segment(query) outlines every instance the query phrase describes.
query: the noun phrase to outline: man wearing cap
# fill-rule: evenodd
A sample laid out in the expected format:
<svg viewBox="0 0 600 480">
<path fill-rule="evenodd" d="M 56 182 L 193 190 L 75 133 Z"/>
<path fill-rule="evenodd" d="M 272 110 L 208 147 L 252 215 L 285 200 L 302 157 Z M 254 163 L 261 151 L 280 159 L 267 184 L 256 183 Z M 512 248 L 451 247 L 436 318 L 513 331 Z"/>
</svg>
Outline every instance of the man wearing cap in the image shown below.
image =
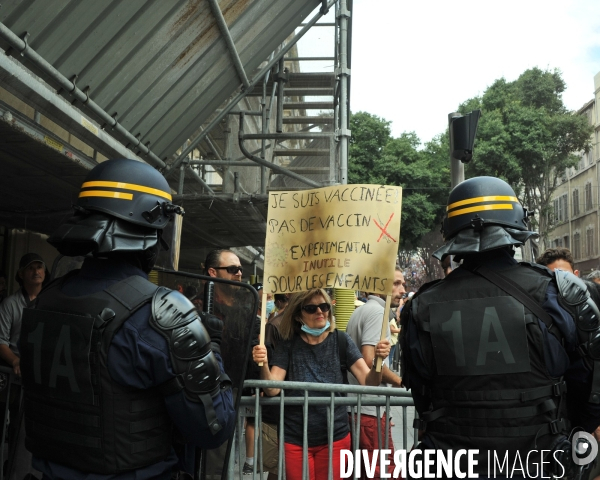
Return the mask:
<svg viewBox="0 0 600 480">
<path fill-rule="evenodd" d="M 20 358 L 17 344 L 21 330 L 21 321 L 23 309 L 28 306 L 35 300 L 42 288 L 46 275 L 45 263 L 40 255 L 33 253 L 26 253 L 20 260 L 18 271 L 15 278 L 21 287 L 18 291 L 4 300 L 0 305 L 0 358 L 12 367 L 15 374 L 20 376 Z"/>
</svg>

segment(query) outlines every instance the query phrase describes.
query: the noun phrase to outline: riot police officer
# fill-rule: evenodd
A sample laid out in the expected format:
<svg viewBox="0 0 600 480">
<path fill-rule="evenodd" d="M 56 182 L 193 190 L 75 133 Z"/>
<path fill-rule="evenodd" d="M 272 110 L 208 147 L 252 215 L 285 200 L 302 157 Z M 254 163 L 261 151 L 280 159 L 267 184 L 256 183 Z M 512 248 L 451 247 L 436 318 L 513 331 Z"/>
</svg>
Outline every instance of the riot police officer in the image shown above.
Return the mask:
<svg viewBox="0 0 600 480">
<path fill-rule="evenodd" d="M 37 305 L 24 316 L 21 338 L 22 370 L 25 399 L 26 447 L 33 453 L 33 467 L 50 479 L 114 478 L 119 479 L 168 479 L 179 460 L 172 447 L 174 434 L 188 447 L 215 448 L 229 438 L 235 426 L 235 410 L 219 350 L 223 322 L 212 315 L 198 314 L 192 303 L 179 292 L 153 285 L 146 277 L 164 243 L 161 232 L 174 215 L 183 213 L 181 208 L 171 204 L 170 186 L 159 172 L 145 163 L 127 159 L 116 159 L 103 162 L 91 170 L 81 187 L 74 216 L 59 227 L 49 240 L 62 254 L 72 256 L 87 255 L 82 268 L 52 282 L 38 298 Z"/>
<path fill-rule="evenodd" d="M 559 476 L 569 470 L 571 453 L 568 435 L 576 429 L 592 432 L 600 423 L 600 385 L 592 379 L 598 375 L 600 314 L 582 282 L 571 273 L 549 270 L 541 265 L 515 262 L 513 247 L 522 245 L 535 234 L 527 227 L 527 213 L 508 184 L 494 177 L 477 177 L 465 181 L 454 188 L 450 194 L 442 230 L 446 244 L 433 254 L 441 260 L 450 255 L 463 264 L 444 279 L 426 284 L 403 310 L 401 335 L 403 382 L 411 391 L 420 419 L 415 422 L 423 433 L 421 447 L 425 449 L 478 450 L 473 468 L 481 477 L 542 476 L 542 466 L 546 479 L 552 469 Z M 567 385 L 579 392 L 576 407 L 583 424 L 570 425 L 565 399 Z M 523 471 L 506 471 L 516 463 L 523 466 Z M 500 466 L 506 457 L 508 461 L 503 470 Z"/>
</svg>

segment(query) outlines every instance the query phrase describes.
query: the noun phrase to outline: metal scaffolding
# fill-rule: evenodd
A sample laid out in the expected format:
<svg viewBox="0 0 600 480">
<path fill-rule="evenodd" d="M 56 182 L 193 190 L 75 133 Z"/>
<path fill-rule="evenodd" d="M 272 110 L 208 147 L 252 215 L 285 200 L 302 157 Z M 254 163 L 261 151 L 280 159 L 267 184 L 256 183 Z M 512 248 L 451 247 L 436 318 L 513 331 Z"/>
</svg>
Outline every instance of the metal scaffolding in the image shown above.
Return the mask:
<svg viewBox="0 0 600 480">
<path fill-rule="evenodd" d="M 265 195 L 269 190 L 289 188 L 294 189 L 347 183 L 348 144 L 350 135 L 349 124 L 350 47 L 351 15 L 347 0 L 332 0 L 322 6 L 318 13 L 295 34 L 270 55 L 268 63 L 254 79 L 249 82 L 241 66 L 237 66 L 235 45 L 228 42 L 228 47 L 243 85 L 242 91 L 223 108 L 217 114 L 182 151 L 176 159 L 165 171 L 165 176 L 169 176 L 187 159 L 189 172 L 193 165 L 209 165 L 217 169 L 238 166 L 243 167 L 260 166 L 260 194 Z M 210 133 L 227 115 L 239 115 L 238 142 L 240 152 L 253 163 L 236 163 L 232 158 L 222 158 L 210 141 Z M 290 51 L 310 28 L 329 28 L 334 30 L 333 57 L 316 56 L 291 56 Z M 303 64 L 317 61 L 334 61 L 332 71 L 324 74 L 303 73 Z M 190 158 L 194 151 L 203 141 L 208 145 L 216 161 L 194 159 Z M 258 97 L 258 110 L 244 110 L 238 107 L 245 97 Z M 260 117 L 260 121 L 256 126 L 259 133 L 247 133 L 246 116 Z M 335 7 L 335 23 L 319 22 L 331 7 Z M 307 111 L 323 110 L 331 110 L 330 116 L 305 115 Z M 247 141 L 260 141 L 260 148 L 251 153 L 246 145 Z M 295 64 L 298 73 L 291 73 L 286 65 Z M 262 78 L 262 89 L 253 90 Z M 273 140 L 273 149 L 266 144 L 267 140 Z M 316 127 L 322 127 L 322 132 L 310 131 Z M 269 181 L 269 170 L 276 175 Z M 297 182 L 285 182 L 284 176 Z M 210 196 L 215 194 L 205 189 L 204 193 Z M 311 97 L 319 97 L 319 101 L 311 101 Z M 285 166 L 280 158 L 288 159 Z M 276 130 L 270 133 L 273 122 Z M 226 27 L 220 23 L 223 32 Z M 272 123 L 273 111 L 276 117 Z"/>
<path fill-rule="evenodd" d="M 275 0 L 215 0 L 159 2 L 152 0 L 129 0 L 112 9 L 94 0 L 86 0 L 61 6 L 40 0 L 23 0 L 0 8 L 0 79 L 0 130 L 19 141 L 0 145 L 1 187 L 10 201 L 0 208 L 1 227 L 30 229 L 47 235 L 55 227 L 58 215 L 68 211 L 86 172 L 102 159 L 124 157 L 145 161 L 162 171 L 186 210 L 182 242 L 182 268 L 199 267 L 206 249 L 217 246 L 264 246 L 268 191 L 312 188 L 347 182 L 348 128 L 350 77 L 351 0 L 297 0 L 288 3 Z M 298 41 L 314 30 L 333 32 L 323 52 L 298 54 Z M 307 72 L 315 62 L 331 67 L 329 71 Z M 32 184 L 40 196 L 25 195 Z"/>
</svg>

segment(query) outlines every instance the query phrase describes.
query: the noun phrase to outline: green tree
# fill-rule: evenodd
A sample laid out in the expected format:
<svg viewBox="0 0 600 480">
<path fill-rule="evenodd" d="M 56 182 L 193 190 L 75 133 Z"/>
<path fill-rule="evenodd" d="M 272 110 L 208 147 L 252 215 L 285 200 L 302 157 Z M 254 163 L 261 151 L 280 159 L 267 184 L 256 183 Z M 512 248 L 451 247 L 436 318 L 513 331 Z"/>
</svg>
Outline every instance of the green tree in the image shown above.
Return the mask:
<svg viewBox="0 0 600 480">
<path fill-rule="evenodd" d="M 573 152 L 589 151 L 592 128 L 585 117 L 574 114 L 566 109 L 562 100 L 565 84 L 558 70 L 544 70 L 534 68 L 524 72 L 516 81 L 508 82 L 503 78 L 496 81 L 479 97 L 468 100 L 460 106 L 459 111 L 464 114 L 480 107 L 482 114 L 478 130 L 473 159 L 466 168 L 467 177 L 488 175 L 502 178 L 511 184 L 525 205 L 536 214 L 532 224 L 538 227 L 544 243 L 553 226 L 551 198 L 565 169 L 576 165 L 577 159 Z"/>
<path fill-rule="evenodd" d="M 420 150 L 421 143 L 415 132 L 406 132 L 396 139 L 391 137 L 388 121 L 364 112 L 360 112 L 351 116 L 352 139 L 349 162 L 349 178 L 351 183 L 362 183 L 395 185 L 403 187 L 401 231 L 401 248 L 409 250 L 417 250 L 423 236 L 429 232 L 441 221 L 450 183 L 447 140 L 440 136 L 428 143 Z"/>
<path fill-rule="evenodd" d="M 372 183 L 368 180 L 370 174 L 374 167 L 381 159 L 385 147 L 391 138 L 390 122 L 366 112 L 358 112 L 351 115 L 350 122 L 350 126 L 352 134 L 350 141 L 348 168 L 348 182 L 352 184 L 361 183 Z"/>
</svg>

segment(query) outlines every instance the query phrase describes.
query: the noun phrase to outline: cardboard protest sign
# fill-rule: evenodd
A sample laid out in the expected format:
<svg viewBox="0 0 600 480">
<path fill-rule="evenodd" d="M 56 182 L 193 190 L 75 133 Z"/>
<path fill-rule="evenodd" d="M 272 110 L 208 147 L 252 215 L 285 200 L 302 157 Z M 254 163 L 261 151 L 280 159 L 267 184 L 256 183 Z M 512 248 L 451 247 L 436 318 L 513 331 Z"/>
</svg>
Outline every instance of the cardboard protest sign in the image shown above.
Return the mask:
<svg viewBox="0 0 600 480">
<path fill-rule="evenodd" d="M 270 192 L 265 251 L 264 290 L 273 293 L 290 293 L 317 288 L 344 288 L 391 295 L 394 275 L 394 269 L 399 243 L 402 189 L 395 186 L 363 185 L 341 185 L 310 190 Z"/>
</svg>

